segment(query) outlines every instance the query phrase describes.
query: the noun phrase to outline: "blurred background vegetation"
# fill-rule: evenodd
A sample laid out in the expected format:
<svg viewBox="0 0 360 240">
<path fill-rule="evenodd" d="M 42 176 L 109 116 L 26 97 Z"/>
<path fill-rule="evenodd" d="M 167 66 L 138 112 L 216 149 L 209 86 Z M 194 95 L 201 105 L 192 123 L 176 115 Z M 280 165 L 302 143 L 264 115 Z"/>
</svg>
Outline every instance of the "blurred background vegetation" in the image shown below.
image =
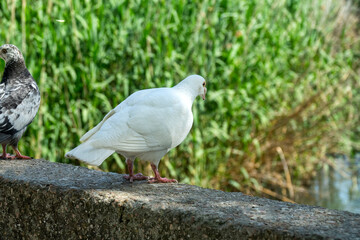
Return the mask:
<svg viewBox="0 0 360 240">
<path fill-rule="evenodd" d="M 320 166 L 335 164 L 328 155 L 334 153 L 351 154 L 359 150 L 360 115 L 359 72 L 359 44 L 358 13 L 350 1 L 312 0 L 212 0 L 192 1 L 178 0 L 160 1 L 78 0 L 0 0 L 0 44 L 9 43 L 17 45 L 23 52 L 28 68 L 38 83 L 42 97 L 40 111 L 20 142 L 20 150 L 25 154 L 58 162 L 83 164 L 63 157 L 66 152 L 79 144 L 79 138 L 98 123 L 108 112 L 133 92 L 141 89 L 174 85 L 190 74 L 200 74 L 208 80 L 208 93 L 206 102 L 199 99 L 194 103 L 194 125 L 189 135 L 181 145 L 167 154 L 160 163 L 161 174 L 191 184 L 230 191 L 240 191 L 250 194 L 263 195 L 290 201 L 294 199 L 294 194 L 310 183 Z M 124 160 L 115 154 L 100 166 L 103 171 L 125 172 Z M 136 161 L 136 170 L 152 175 L 149 164 Z M 0 68 L 2 73 L 5 63 L 1 61 Z"/>
</svg>

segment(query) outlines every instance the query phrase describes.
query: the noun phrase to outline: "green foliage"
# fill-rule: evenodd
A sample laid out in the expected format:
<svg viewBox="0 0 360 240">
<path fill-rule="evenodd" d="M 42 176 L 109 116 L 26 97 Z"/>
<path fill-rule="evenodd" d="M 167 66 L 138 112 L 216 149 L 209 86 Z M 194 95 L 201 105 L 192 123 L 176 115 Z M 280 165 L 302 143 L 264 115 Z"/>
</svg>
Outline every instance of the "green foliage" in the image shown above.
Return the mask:
<svg viewBox="0 0 360 240">
<path fill-rule="evenodd" d="M 349 150 L 359 140 L 351 133 L 359 123 L 359 102 L 356 70 L 359 51 L 354 21 L 350 10 L 343 1 L 310 0 L 300 1 L 291 0 L 187 1 L 150 1 L 82 0 L 16 1 L 9 0 L 0 2 L 0 17 L 2 24 L 0 31 L 0 43 L 13 43 L 22 49 L 28 67 L 39 85 L 43 97 L 39 113 L 29 128 L 20 144 L 20 149 L 26 154 L 59 162 L 80 163 L 64 159 L 64 153 L 79 144 L 79 138 L 98 123 L 110 110 L 132 93 L 140 89 L 167 86 L 172 86 L 190 74 L 201 74 L 208 80 L 208 94 L 205 102 L 199 99 L 194 104 L 194 126 L 188 137 L 177 149 L 173 150 L 161 161 L 160 168 L 163 175 L 178 179 L 182 182 L 228 190 L 261 189 L 260 185 L 264 187 L 285 182 L 283 166 L 275 149 L 279 146 L 284 153 L 294 182 L 300 183 L 311 174 L 318 160 L 328 152 Z M 100 168 L 106 171 L 126 172 L 124 162 L 116 155 L 105 161 Z M 151 174 L 147 164 L 139 163 L 136 168 Z"/>
</svg>

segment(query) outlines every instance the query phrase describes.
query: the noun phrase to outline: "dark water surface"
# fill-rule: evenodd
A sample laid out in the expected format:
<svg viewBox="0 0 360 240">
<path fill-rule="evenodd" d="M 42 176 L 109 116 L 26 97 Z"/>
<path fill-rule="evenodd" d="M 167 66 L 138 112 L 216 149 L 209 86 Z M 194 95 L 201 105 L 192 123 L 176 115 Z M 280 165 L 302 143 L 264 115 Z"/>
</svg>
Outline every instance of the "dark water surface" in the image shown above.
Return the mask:
<svg viewBox="0 0 360 240">
<path fill-rule="evenodd" d="M 360 213 L 360 154 L 357 154 L 354 159 L 349 159 L 345 157 L 338 157 L 332 160 L 333 164 L 324 164 L 324 168 L 320 169 L 313 183 L 309 188 L 307 193 L 298 193 L 295 200 L 297 203 L 320 206 L 332 209 L 343 210 L 356 213 Z"/>
</svg>

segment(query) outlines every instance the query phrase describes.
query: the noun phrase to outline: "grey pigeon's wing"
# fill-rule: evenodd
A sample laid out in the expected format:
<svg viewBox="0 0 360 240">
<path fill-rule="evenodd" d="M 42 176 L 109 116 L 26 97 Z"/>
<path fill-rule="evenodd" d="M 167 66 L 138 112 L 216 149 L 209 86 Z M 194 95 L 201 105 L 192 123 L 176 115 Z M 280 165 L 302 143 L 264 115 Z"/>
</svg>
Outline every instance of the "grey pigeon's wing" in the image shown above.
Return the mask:
<svg viewBox="0 0 360 240">
<path fill-rule="evenodd" d="M 39 107 L 40 99 L 40 95 L 35 81 L 27 84 L 20 83 L 16 85 L 11 86 L 0 86 L 0 135 L 12 135 L 16 133 L 24 128 L 31 123 L 37 112 Z"/>
<path fill-rule="evenodd" d="M 12 136 L 11 134 L 1 133 L 0 134 L 0 142 L 2 142 L 6 140 Z M 5 95 L 5 85 L 6 84 L 2 83 L 0 85 L 0 99 L 2 99 Z M 0 127 L 4 128 L 7 126 L 5 126 L 6 124 L 6 120 L 5 122 L 3 121 L 4 123 L 1 124 Z"/>
</svg>

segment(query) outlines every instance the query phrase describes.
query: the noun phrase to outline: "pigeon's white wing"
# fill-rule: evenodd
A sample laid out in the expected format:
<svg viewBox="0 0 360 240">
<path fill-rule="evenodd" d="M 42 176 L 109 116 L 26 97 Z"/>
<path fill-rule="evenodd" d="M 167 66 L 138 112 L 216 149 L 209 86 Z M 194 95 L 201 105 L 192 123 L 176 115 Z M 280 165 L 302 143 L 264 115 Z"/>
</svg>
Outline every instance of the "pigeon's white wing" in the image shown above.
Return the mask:
<svg viewBox="0 0 360 240">
<path fill-rule="evenodd" d="M 13 134 L 24 128 L 31 123 L 37 112 L 39 107 L 40 96 L 38 92 L 37 87 L 35 83 L 32 83 L 28 85 L 19 85 L 14 88 L 3 90 L 5 89 L 0 89 L 0 133 L 5 134 Z"/>
<path fill-rule="evenodd" d="M 80 138 L 80 142 L 83 142 L 87 140 L 99 130 L 106 120 L 110 117 L 115 113 L 114 109 L 110 111 L 103 119 L 100 123 L 93 128 L 87 132 Z"/>
<path fill-rule="evenodd" d="M 123 102 L 119 104 L 116 108 L 112 109 L 103 119 L 102 121 L 93 128 L 87 132 L 80 138 L 80 142 L 84 142 L 91 138 L 96 132 L 98 132 L 103 125 L 112 115 L 121 110 L 124 105 L 126 105 L 126 101 L 131 97 L 136 99 L 137 98 L 133 96 L 141 96 L 145 91 L 139 91 L 133 94 L 127 99 Z"/>
<path fill-rule="evenodd" d="M 173 93 L 173 89 L 161 88 L 159 89 L 154 89 L 141 91 L 137 94 L 133 94 L 116 108 L 116 112 L 104 122 L 99 131 L 91 137 L 92 144 L 97 147 L 111 149 L 115 151 L 122 152 L 137 153 L 170 149 L 173 144 L 174 133 L 173 129 L 176 125 L 176 121 L 181 121 L 181 117 L 176 115 L 181 114 L 179 110 L 182 106 L 178 95 Z"/>
</svg>

